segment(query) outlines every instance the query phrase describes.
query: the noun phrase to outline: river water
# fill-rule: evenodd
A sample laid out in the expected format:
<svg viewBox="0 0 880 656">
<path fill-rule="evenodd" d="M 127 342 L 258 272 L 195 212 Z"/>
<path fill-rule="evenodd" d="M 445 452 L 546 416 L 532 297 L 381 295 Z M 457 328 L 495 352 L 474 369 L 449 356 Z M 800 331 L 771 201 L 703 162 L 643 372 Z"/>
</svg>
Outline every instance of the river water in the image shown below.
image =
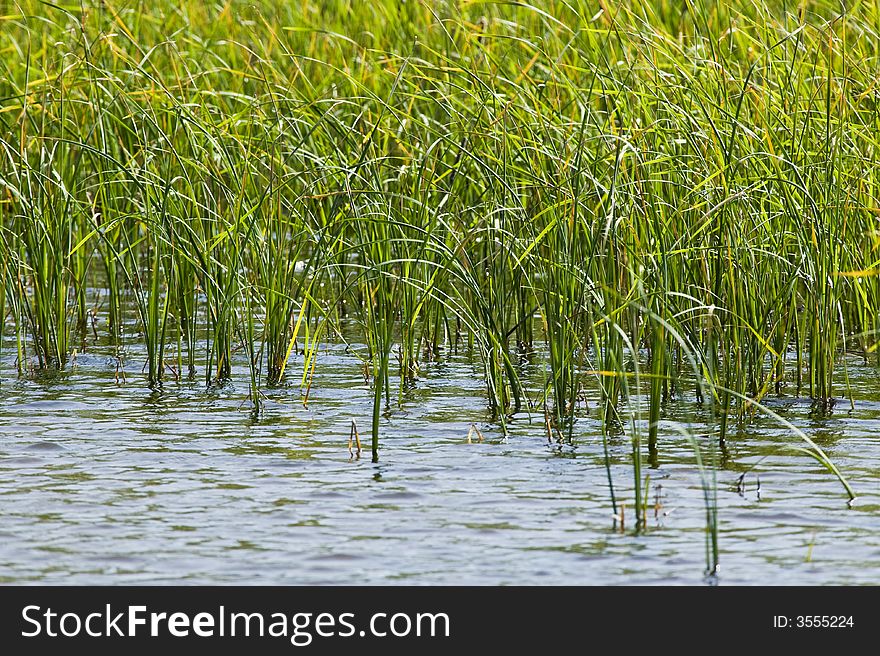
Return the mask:
<svg viewBox="0 0 880 656">
<path fill-rule="evenodd" d="M 590 415 L 576 423 L 573 444 L 548 444 L 542 416 L 523 413 L 511 419 L 509 440 L 489 418 L 477 364 L 462 357 L 426 366 L 418 383 L 383 422 L 381 463 L 349 457 L 348 440 L 352 419 L 368 434 L 371 397 L 359 360 L 340 345 L 329 344 L 321 355 L 307 407 L 300 401 L 299 386 L 268 390 L 264 414 L 255 421 L 248 412 L 246 382 L 207 391 L 202 383 L 169 383 L 157 392 L 144 387 L 137 355 L 129 357 L 127 384 L 117 384 L 114 359 L 100 348 L 78 355 L 75 366 L 62 375 L 17 378 L 7 346 L 0 373 L 0 582 L 62 584 L 751 584 L 877 584 L 880 575 L 880 371 L 853 362 L 849 371 L 856 409 L 841 401 L 830 416 L 817 418 L 803 399 L 781 398 L 771 407 L 818 442 L 860 495 L 851 509 L 840 483 L 812 459 L 787 449 L 799 439 L 772 419 L 756 418 L 715 455 L 721 567 L 717 579 L 706 579 L 704 495 L 692 445 L 680 429 L 688 426 L 709 455 L 709 437 L 700 408 L 686 398 L 665 410 L 655 463 L 645 462 L 650 502 L 646 531 L 633 532 L 632 510 L 624 510 L 624 530 L 613 521 L 599 422 Z M 633 488 L 628 437 L 611 439 L 612 472 L 618 498 L 632 508 Z M 486 438 L 466 439 L 473 422 Z"/>
</svg>

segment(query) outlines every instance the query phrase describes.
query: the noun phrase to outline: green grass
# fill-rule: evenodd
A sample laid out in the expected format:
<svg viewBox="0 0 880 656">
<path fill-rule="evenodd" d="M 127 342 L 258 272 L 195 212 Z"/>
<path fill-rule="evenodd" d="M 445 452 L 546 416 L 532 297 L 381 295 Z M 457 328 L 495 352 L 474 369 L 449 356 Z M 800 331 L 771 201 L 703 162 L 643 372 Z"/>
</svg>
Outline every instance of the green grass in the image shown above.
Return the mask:
<svg viewBox="0 0 880 656">
<path fill-rule="evenodd" d="M 712 409 L 722 444 L 774 394 L 809 395 L 820 414 L 847 392 L 844 353 L 876 359 L 880 296 L 877 177 L 880 124 L 880 3 L 788 2 L 567 2 L 385 1 L 91 2 L 60 4 L 23 0 L 0 3 L 0 225 L 5 316 L 21 372 L 64 367 L 94 317 L 121 350 L 135 340 L 147 345 L 146 384 L 203 376 L 208 386 L 229 380 L 236 352 L 247 356 L 253 412 L 262 412 L 262 388 L 296 380 L 306 401 L 321 345 L 354 321 L 363 333 L 361 356 L 373 389 L 372 456 L 378 460 L 382 419 L 427 360 L 465 349 L 482 362 L 488 410 L 504 433 L 508 414 L 536 408 L 560 438 L 572 439 L 574 422 L 588 410 L 600 413 L 605 442 L 623 432 L 631 438 L 638 525 L 644 525 L 643 443 L 656 458 L 663 404 L 691 396 Z M 525 360 L 542 365 L 547 383 L 535 400 L 521 379 Z M 620 411 L 643 392 L 649 399 L 635 410 L 648 429 Z M 134 304 L 139 335 L 123 330 L 125 308 Z M 830 466 L 818 446 L 808 443 L 808 452 Z M 87 293 L 95 286 L 103 291 L 96 308 Z"/>
</svg>

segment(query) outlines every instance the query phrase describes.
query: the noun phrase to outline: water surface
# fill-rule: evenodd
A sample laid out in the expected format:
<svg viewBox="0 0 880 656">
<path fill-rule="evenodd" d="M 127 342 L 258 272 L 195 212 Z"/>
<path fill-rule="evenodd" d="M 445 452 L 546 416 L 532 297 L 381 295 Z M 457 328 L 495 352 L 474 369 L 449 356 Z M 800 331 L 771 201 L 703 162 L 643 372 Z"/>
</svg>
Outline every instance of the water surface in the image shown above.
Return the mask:
<svg viewBox="0 0 880 656">
<path fill-rule="evenodd" d="M 598 421 L 591 414 L 577 422 L 573 444 L 547 444 L 543 416 L 522 414 L 512 419 L 508 441 L 489 417 L 477 366 L 463 356 L 426 367 L 420 380 L 383 423 L 381 463 L 349 458 L 348 439 L 352 419 L 368 433 L 371 397 L 358 359 L 333 343 L 322 353 L 307 406 L 295 386 L 267 391 L 266 408 L 260 419 L 250 417 L 245 383 L 205 391 L 203 382 L 168 383 L 160 390 L 145 389 L 136 357 L 129 357 L 127 384 L 117 384 L 115 359 L 99 348 L 79 355 L 68 374 L 18 379 L 4 353 L 0 391 L 0 581 L 10 583 L 99 584 L 704 584 L 705 510 L 701 481 L 692 446 L 676 427 L 689 426 L 706 447 L 709 440 L 701 409 L 687 398 L 666 409 L 655 466 L 645 465 L 652 507 L 646 532 L 633 533 L 631 510 L 624 511 L 624 531 L 614 525 Z M 840 484 L 812 459 L 787 450 L 799 440 L 771 419 L 757 419 L 718 452 L 715 470 L 720 521 L 720 584 L 874 584 L 880 582 L 880 374 L 874 367 L 854 366 L 850 370 L 856 409 L 840 402 L 829 417 L 813 417 L 808 403 L 795 397 L 773 400 L 773 408 L 814 438 L 849 479 L 861 498 L 849 509 Z M 613 471 L 618 499 L 633 504 L 629 438 L 612 439 Z M 482 429 L 486 441 L 466 440 L 472 422 Z"/>
</svg>

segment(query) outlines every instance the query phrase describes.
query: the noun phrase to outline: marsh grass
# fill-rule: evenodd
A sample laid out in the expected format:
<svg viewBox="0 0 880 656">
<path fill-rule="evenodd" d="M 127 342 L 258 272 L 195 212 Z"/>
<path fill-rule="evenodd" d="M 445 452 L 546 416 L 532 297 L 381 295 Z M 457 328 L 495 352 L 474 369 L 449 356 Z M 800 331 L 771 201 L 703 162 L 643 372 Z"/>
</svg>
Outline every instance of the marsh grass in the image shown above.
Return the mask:
<svg viewBox="0 0 880 656">
<path fill-rule="evenodd" d="M 65 367 L 78 336 L 100 324 L 120 350 L 136 339 L 146 343 L 145 381 L 152 386 L 201 375 L 208 386 L 228 381 L 236 353 L 247 357 L 252 411 L 261 413 L 263 390 L 297 379 L 306 404 L 321 344 L 354 320 L 363 332 L 365 372 L 372 387 L 371 452 L 378 460 L 382 419 L 421 375 L 422 363 L 453 351 L 470 351 L 481 362 L 489 414 L 504 434 L 509 417 L 533 406 L 522 381 L 521 364 L 541 357 L 547 383 L 539 398 L 548 434 L 573 438 L 574 422 L 587 411 L 599 413 L 614 513 L 623 512 L 611 475 L 608 444 L 626 436 L 631 442 L 637 528 L 644 525 L 647 489 L 641 467 L 661 450 L 664 405 L 686 397 L 711 408 L 722 445 L 775 394 L 808 395 L 821 415 L 847 391 L 844 356 L 853 350 L 880 363 L 877 202 L 879 6 L 860 2 L 844 12 L 833 2 L 789 3 L 766 0 L 725 2 L 503 3 L 452 0 L 358 4 L 350 0 L 288 3 L 252 2 L 130 4 L 108 1 L 62 5 L 24 0 L 0 3 L 0 221 L 4 316 L 21 372 Z M 794 429 L 792 438 L 845 482 L 818 446 Z M 125 333 L 123 315 L 127 302 L 137 309 L 139 335 Z M 620 409 L 644 393 L 648 400 L 630 422 Z M 89 301 L 92 287 L 102 289 L 100 303 Z M 717 542 L 707 561 L 717 564 Z"/>
</svg>

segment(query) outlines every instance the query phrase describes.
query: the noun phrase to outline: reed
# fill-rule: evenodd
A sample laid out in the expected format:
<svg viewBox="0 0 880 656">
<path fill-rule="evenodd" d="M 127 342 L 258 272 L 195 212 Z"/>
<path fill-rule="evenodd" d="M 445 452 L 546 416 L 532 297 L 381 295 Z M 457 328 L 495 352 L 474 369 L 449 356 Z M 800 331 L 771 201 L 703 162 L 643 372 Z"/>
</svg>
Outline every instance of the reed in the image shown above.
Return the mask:
<svg viewBox="0 0 880 656">
<path fill-rule="evenodd" d="M 774 394 L 810 395 L 818 412 L 827 412 L 846 391 L 846 352 L 876 359 L 880 284 L 877 274 L 878 33 L 880 6 L 861 2 L 843 12 L 830 0 L 792 5 L 774 0 L 590 3 L 374 2 L 330 1 L 124 4 L 110 0 L 67 6 L 21 0 L 0 3 L 0 222 L 4 313 L 21 371 L 63 367 L 94 311 L 121 352 L 138 339 L 146 345 L 145 383 L 155 386 L 200 374 L 209 386 L 231 379 L 234 359 L 243 356 L 256 415 L 265 387 L 282 386 L 292 361 L 302 355 L 301 397 L 307 401 L 321 342 L 360 324 L 372 393 L 372 456 L 378 459 L 382 417 L 420 374 L 422 361 L 453 351 L 472 351 L 481 363 L 488 411 L 502 429 L 531 402 L 521 374 L 525 361 L 542 366 L 547 379 L 538 400 L 552 430 L 573 440 L 576 419 L 597 409 L 606 447 L 624 433 L 631 438 L 637 523 L 644 525 L 643 457 L 656 461 L 664 405 L 689 396 L 713 411 L 720 443 L 732 438 Z M 646 433 L 622 410 L 645 394 Z M 132 307 L 139 336 L 125 322 Z"/>
</svg>

